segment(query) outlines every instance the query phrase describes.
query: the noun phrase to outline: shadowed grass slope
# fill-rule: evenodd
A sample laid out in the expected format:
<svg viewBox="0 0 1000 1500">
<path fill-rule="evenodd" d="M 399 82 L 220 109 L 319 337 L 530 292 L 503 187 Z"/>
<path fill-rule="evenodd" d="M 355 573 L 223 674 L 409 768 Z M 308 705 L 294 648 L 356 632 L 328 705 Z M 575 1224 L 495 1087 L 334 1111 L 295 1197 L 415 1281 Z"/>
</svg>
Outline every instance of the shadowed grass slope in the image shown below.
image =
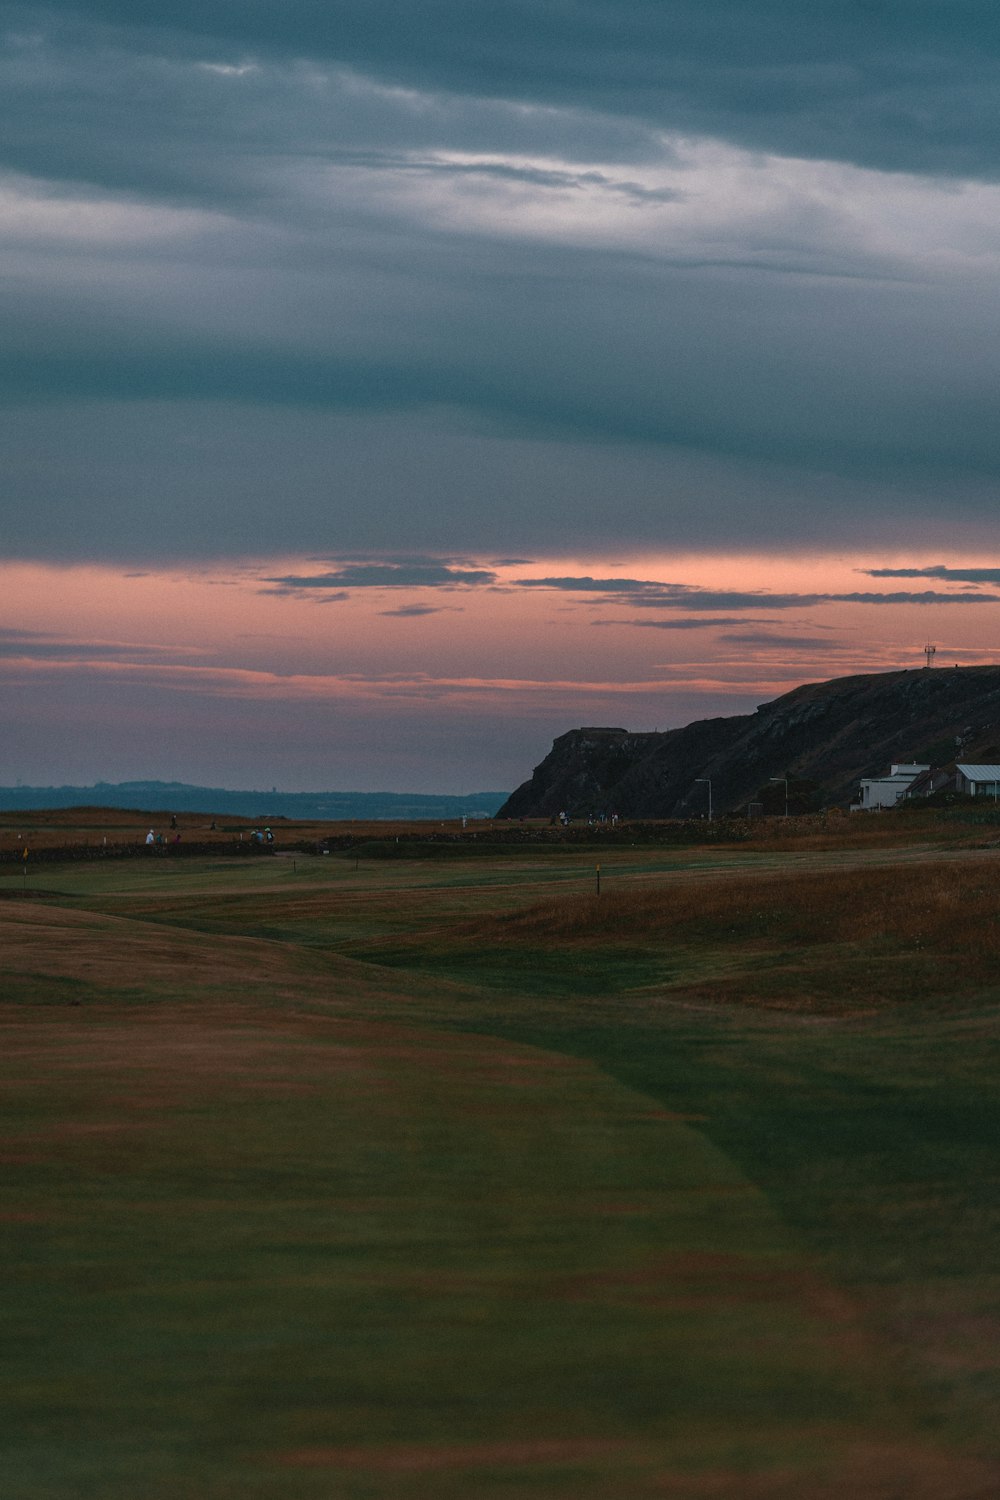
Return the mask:
<svg viewBox="0 0 1000 1500">
<path fill-rule="evenodd" d="M 349 952 L 386 964 L 432 969 L 500 989 L 595 995 L 649 989 L 679 997 L 740 1001 L 766 1007 L 849 1013 L 887 1003 L 953 1001 L 958 989 L 972 995 L 993 986 L 1000 968 L 1000 865 L 993 859 L 971 857 L 947 862 L 787 874 L 761 872 L 753 878 L 706 878 L 551 899 L 517 910 L 432 930 L 412 939 L 350 945 Z"/>
</svg>

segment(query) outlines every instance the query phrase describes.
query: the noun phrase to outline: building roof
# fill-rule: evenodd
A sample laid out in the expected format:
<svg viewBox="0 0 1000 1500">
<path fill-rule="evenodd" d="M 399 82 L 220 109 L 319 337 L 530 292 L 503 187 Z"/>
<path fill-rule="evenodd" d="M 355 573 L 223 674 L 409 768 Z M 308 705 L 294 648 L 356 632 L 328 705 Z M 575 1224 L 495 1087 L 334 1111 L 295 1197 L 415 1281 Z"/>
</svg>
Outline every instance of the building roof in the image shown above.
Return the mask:
<svg viewBox="0 0 1000 1500">
<path fill-rule="evenodd" d="M 897 772 L 880 776 L 861 778 L 861 785 L 903 784 L 908 785 L 914 780 L 917 773 L 908 772 Z"/>
<path fill-rule="evenodd" d="M 968 780 L 974 782 L 993 782 L 1000 781 L 1000 765 L 994 764 L 980 764 L 958 763 L 956 769 Z"/>
</svg>

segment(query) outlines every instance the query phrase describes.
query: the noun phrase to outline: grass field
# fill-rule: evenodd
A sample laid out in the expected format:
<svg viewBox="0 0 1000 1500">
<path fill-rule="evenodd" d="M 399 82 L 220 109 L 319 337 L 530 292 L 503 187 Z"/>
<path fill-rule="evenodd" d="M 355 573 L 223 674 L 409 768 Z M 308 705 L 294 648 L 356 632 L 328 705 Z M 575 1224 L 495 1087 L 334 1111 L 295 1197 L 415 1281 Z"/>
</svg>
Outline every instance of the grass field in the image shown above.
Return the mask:
<svg viewBox="0 0 1000 1500">
<path fill-rule="evenodd" d="M 865 823 L 733 847 L 522 849 L 448 857 L 125 860 L 1 870 L 3 1155 L 2 1458 L 4 1500 L 467 1500 L 471 1498 L 764 1500 L 985 1500 L 1000 1493 L 1000 856 L 984 837 L 943 822 Z"/>
</svg>

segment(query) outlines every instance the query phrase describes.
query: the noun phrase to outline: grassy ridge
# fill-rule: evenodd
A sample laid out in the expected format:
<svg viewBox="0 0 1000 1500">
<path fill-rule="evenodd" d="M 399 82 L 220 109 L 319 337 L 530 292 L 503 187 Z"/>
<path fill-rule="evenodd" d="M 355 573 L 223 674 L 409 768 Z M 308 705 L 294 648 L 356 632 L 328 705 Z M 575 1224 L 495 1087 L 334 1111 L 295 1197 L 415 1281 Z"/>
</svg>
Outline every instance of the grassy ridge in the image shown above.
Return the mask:
<svg viewBox="0 0 1000 1500">
<path fill-rule="evenodd" d="M 402 940 L 398 931 L 377 941 L 344 944 L 345 951 L 385 964 L 432 970 L 496 989 L 522 989 L 532 994 L 621 994 L 645 989 L 680 1000 L 727 1001 L 806 1012 L 867 1013 L 884 1004 L 954 1002 L 957 992 L 992 985 L 1000 963 L 997 859 L 971 856 L 961 860 L 845 870 L 839 867 L 785 874 L 760 868 L 753 879 L 723 878 L 606 887 L 604 893 L 547 899 L 525 907 L 418 931 Z"/>
</svg>

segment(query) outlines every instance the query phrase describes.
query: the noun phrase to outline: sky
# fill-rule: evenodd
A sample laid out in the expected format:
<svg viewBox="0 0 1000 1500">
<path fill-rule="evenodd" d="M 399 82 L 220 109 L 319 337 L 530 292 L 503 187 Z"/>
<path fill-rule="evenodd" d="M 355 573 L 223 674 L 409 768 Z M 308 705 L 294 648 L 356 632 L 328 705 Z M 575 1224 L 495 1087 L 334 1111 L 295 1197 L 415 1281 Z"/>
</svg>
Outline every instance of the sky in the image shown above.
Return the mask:
<svg viewBox="0 0 1000 1500">
<path fill-rule="evenodd" d="M 922 665 L 930 642 L 938 665 L 1000 661 L 1000 421 L 1000 9 L 980 0 L 550 0 L 196 0 L 40 3 L 4 7 L 0 108 L 0 784 L 175 779 L 219 786 L 454 792 L 513 789 L 567 728 L 596 723 L 646 730 L 752 709 L 803 681 Z"/>
</svg>

